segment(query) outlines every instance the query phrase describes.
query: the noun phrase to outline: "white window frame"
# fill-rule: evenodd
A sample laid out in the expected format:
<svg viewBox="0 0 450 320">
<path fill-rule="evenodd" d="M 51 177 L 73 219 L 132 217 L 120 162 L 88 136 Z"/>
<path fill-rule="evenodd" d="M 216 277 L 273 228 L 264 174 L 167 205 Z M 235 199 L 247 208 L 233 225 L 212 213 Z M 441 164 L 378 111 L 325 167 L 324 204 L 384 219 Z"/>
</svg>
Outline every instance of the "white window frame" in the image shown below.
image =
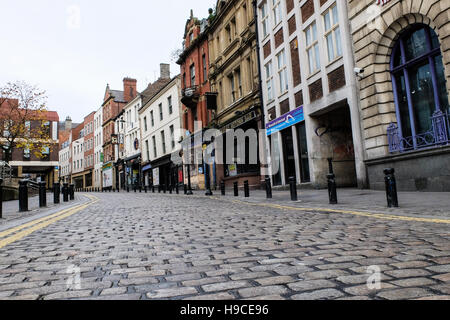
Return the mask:
<svg viewBox="0 0 450 320">
<path fill-rule="evenodd" d="M 268 101 L 272 101 L 274 99 L 275 95 L 274 85 L 273 78 L 273 70 L 272 61 L 269 61 L 265 66 L 266 83 L 267 93 L 267 97 Z"/>
<path fill-rule="evenodd" d="M 279 79 L 279 84 L 280 94 L 284 94 L 288 89 L 287 65 L 286 60 L 286 53 L 284 49 L 283 49 L 276 55 L 277 63 L 277 71 Z M 279 59 L 282 57 L 282 60 Z"/>
<path fill-rule="evenodd" d="M 274 27 L 276 27 L 282 20 L 281 4 L 281 0 L 272 0 L 272 9 L 273 15 Z"/>
<path fill-rule="evenodd" d="M 308 60 L 309 70 L 309 74 L 312 74 L 320 70 L 320 58 L 319 45 L 317 33 L 317 24 L 315 21 L 309 25 L 305 30 L 305 35 L 306 51 Z"/>
<path fill-rule="evenodd" d="M 261 12 L 261 22 L 262 26 L 263 38 L 267 37 L 269 34 L 269 27 L 270 27 L 269 23 L 269 19 L 268 4 L 266 0 L 261 6 L 260 10 Z"/>
<path fill-rule="evenodd" d="M 324 29 L 325 30 L 324 37 L 325 41 L 327 45 L 327 51 L 328 61 L 330 62 L 342 56 L 342 46 L 340 29 L 339 22 L 339 14 L 336 2 L 326 10 L 323 15 Z M 329 22 L 330 24 L 327 30 L 327 14 L 329 17 Z M 331 43 L 332 47 L 330 49 L 330 44 L 329 39 L 331 39 Z M 330 50 L 333 52 L 330 55 Z"/>
</svg>

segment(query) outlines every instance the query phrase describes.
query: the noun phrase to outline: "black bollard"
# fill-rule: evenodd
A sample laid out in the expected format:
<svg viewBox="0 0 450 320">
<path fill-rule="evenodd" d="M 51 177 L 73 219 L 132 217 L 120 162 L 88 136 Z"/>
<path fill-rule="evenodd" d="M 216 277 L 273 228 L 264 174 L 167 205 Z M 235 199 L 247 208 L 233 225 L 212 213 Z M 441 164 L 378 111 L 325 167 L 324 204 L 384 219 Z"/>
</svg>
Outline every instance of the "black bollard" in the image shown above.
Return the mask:
<svg viewBox="0 0 450 320">
<path fill-rule="evenodd" d="M 183 183 L 184 195 L 187 195 L 187 186 L 188 185 L 184 184 Z"/>
<path fill-rule="evenodd" d="M 289 180 L 290 187 L 291 199 L 293 201 L 298 201 L 297 189 L 296 182 L 296 178 L 294 177 L 290 177 Z"/>
<path fill-rule="evenodd" d="M 238 182 L 234 182 L 233 184 L 234 188 L 234 196 L 237 197 L 239 196 Z"/>
<path fill-rule="evenodd" d="M 271 180 L 268 176 L 266 179 L 265 177 L 266 193 L 266 198 L 268 199 L 272 199 L 272 191 Z"/>
<path fill-rule="evenodd" d="M 27 184 L 28 182 L 24 180 L 23 180 L 19 182 L 19 211 L 22 212 L 27 212 L 28 210 L 28 188 Z"/>
<path fill-rule="evenodd" d="M 148 191 L 147 190 L 147 186 L 144 186 L 144 190 L 146 194 Z"/>
<path fill-rule="evenodd" d="M 388 207 L 391 208 L 397 208 L 399 207 L 398 198 L 397 188 L 395 174 L 395 169 L 391 168 L 384 170 L 385 177 L 386 191 Z"/>
<path fill-rule="evenodd" d="M 244 181 L 244 194 L 245 198 L 249 198 L 250 197 L 249 186 L 249 181 L 245 180 L 247 181 Z"/>
<path fill-rule="evenodd" d="M 226 195 L 225 182 L 223 181 L 221 181 L 220 185 L 221 191 L 221 195 L 224 196 Z"/>
<path fill-rule="evenodd" d="M 75 198 L 75 188 L 74 184 L 72 184 L 69 186 L 69 190 L 70 200 L 74 200 Z"/>
<path fill-rule="evenodd" d="M 176 193 L 178 196 L 179 192 L 179 185 L 177 182 L 175 186 Z"/>
<path fill-rule="evenodd" d="M 2 219 L 2 211 L 3 195 L 3 188 L 2 183 L 3 185 L 3 180 L 4 179 L 0 178 L 0 219 Z"/>
<path fill-rule="evenodd" d="M 60 187 L 60 183 L 54 183 L 53 189 L 54 193 L 54 204 L 59 204 L 60 202 L 60 192 L 59 194 Z"/>
<path fill-rule="evenodd" d="M 68 183 L 64 183 L 63 186 L 62 191 L 63 189 L 63 202 L 68 202 L 69 200 L 69 190 Z"/>
<path fill-rule="evenodd" d="M 337 193 L 337 189 L 335 177 L 335 176 L 336 175 L 331 173 L 327 175 L 328 183 L 329 204 L 338 204 Z"/>
<path fill-rule="evenodd" d="M 205 195 L 208 196 L 212 196 L 213 194 L 212 190 L 211 189 L 210 172 L 210 168 L 209 164 L 205 164 L 205 172 L 206 186 L 205 184 L 206 191 Z"/>
<path fill-rule="evenodd" d="M 152 193 L 155 193 L 155 187 L 152 183 Z"/>
<path fill-rule="evenodd" d="M 142 193 L 142 185 L 139 185 L 139 193 Z"/>
<path fill-rule="evenodd" d="M 173 193 L 173 189 L 172 191 L 173 188 L 172 185 L 169 185 L 169 193 L 172 194 Z"/>
<path fill-rule="evenodd" d="M 47 206 L 46 195 L 46 183 L 44 182 L 40 182 L 39 185 L 39 206 L 40 208 L 45 207 Z"/>
</svg>

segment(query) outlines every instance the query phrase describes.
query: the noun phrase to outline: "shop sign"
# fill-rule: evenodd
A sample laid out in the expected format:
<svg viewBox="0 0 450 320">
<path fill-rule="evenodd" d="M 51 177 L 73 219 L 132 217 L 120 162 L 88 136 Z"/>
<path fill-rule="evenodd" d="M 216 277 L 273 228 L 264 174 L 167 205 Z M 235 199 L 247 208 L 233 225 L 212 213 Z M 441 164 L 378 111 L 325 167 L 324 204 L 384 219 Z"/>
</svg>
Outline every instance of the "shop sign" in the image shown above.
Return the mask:
<svg viewBox="0 0 450 320">
<path fill-rule="evenodd" d="M 229 174 L 230 178 L 231 177 L 237 176 L 237 166 L 236 164 L 232 164 L 228 166 Z"/>
<path fill-rule="evenodd" d="M 224 132 L 226 132 L 226 130 L 234 129 L 239 127 L 248 122 L 256 118 L 257 117 L 257 113 L 254 111 L 252 111 L 239 118 L 238 119 L 223 127 L 221 131 Z"/>
<path fill-rule="evenodd" d="M 112 165 L 113 164 L 109 163 L 105 165 L 104 165 L 102 169 L 103 181 L 103 187 L 112 187 L 113 184 L 112 181 L 113 174 Z"/>
<path fill-rule="evenodd" d="M 301 106 L 301 107 L 286 114 L 281 117 L 270 122 L 266 125 L 267 135 L 269 136 L 275 133 L 292 126 L 299 123 L 303 122 L 305 120 L 303 106 Z"/>
</svg>

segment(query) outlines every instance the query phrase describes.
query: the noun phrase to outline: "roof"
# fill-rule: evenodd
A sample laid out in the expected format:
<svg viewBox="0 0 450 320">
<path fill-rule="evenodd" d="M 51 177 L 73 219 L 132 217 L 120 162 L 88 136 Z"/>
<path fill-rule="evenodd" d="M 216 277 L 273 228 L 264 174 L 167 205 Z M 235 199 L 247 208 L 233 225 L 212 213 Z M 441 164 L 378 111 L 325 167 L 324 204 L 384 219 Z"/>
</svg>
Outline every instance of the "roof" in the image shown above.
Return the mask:
<svg viewBox="0 0 450 320">
<path fill-rule="evenodd" d="M 123 91 L 115 90 L 110 90 L 109 89 L 110 95 L 114 97 L 114 101 L 117 102 L 126 103 L 126 102 L 124 98 L 124 93 Z"/>
<path fill-rule="evenodd" d="M 144 106 L 169 83 L 173 80 L 169 78 L 159 78 L 159 79 L 154 82 L 155 83 L 150 83 L 146 89 L 141 93 L 142 99 L 142 106 Z"/>
</svg>

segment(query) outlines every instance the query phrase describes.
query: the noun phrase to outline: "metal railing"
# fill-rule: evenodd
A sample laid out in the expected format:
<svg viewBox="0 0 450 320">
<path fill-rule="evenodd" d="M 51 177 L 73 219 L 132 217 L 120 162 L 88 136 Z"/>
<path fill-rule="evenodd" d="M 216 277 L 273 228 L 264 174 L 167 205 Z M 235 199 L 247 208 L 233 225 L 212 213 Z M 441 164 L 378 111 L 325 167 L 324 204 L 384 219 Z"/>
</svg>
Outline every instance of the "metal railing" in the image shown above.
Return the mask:
<svg viewBox="0 0 450 320">
<path fill-rule="evenodd" d="M 401 152 L 405 152 L 430 147 L 441 145 L 446 145 L 450 144 L 450 115 L 440 111 L 436 111 L 430 119 L 431 123 L 431 129 L 424 133 L 408 137 L 402 137 L 400 129 L 396 123 L 392 123 L 388 126 L 387 131 L 389 150 L 390 153 Z"/>
</svg>

